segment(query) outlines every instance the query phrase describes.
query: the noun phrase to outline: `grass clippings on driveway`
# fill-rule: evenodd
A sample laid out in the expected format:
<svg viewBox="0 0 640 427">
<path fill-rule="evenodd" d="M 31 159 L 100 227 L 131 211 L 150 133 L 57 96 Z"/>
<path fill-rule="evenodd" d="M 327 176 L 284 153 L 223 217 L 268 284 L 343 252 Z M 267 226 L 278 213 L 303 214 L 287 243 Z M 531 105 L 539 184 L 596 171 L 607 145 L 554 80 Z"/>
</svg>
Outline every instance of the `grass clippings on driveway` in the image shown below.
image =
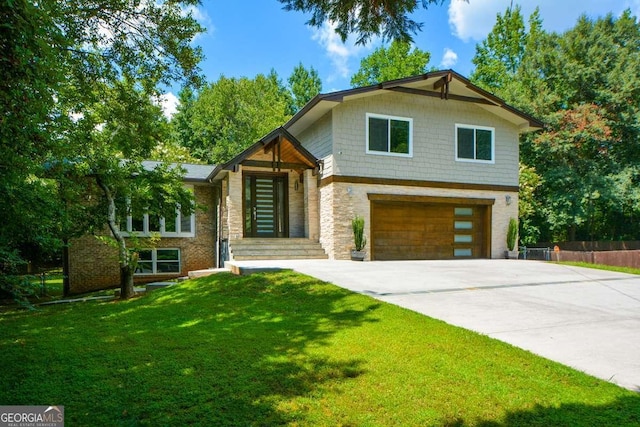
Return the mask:
<svg viewBox="0 0 640 427">
<path fill-rule="evenodd" d="M 0 405 L 64 405 L 68 425 L 200 425 L 397 426 L 468 425 L 491 426 L 565 426 L 636 425 L 640 422 L 640 395 L 523 351 L 507 344 L 289 271 L 243 277 L 221 274 L 194 280 L 126 302 L 72 304 L 42 308 L 35 312 L 17 311 L 0 314 L 0 349 L 4 368 L 0 372 Z"/>
</svg>

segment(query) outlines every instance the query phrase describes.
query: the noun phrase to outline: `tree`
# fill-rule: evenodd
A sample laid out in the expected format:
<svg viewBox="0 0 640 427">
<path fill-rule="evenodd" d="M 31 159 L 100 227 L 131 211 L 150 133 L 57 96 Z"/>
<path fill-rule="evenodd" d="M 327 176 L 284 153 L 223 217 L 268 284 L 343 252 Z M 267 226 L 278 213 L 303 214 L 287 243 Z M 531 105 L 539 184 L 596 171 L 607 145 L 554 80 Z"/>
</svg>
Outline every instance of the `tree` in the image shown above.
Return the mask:
<svg viewBox="0 0 640 427">
<path fill-rule="evenodd" d="M 520 150 L 524 176 L 521 180 L 534 187 L 535 203 L 527 203 L 521 214 L 521 230 L 524 238 L 550 240 L 570 238 L 589 239 L 637 238 L 640 232 L 637 219 L 640 212 L 638 194 L 640 154 L 640 91 L 635 83 L 640 79 L 640 26 L 628 10 L 616 19 L 610 15 L 596 20 L 581 17 L 573 28 L 562 34 L 545 33 L 537 11 L 530 16 L 528 32 L 524 30 L 520 9 L 516 7 L 499 16 L 495 26 L 487 39 L 476 48 L 474 82 L 503 98 L 513 105 L 542 119 L 546 124 L 544 133 L 523 135 Z"/>
<path fill-rule="evenodd" d="M 376 84 L 381 82 L 422 74 L 428 71 L 426 67 L 430 58 L 430 53 L 419 49 L 415 47 L 411 51 L 411 46 L 408 42 L 398 41 L 394 40 L 388 48 L 380 47 L 375 50 L 368 56 L 362 59 L 359 70 L 352 76 L 351 81 L 352 87 L 358 87 Z"/>
<path fill-rule="evenodd" d="M 422 30 L 423 24 L 410 19 L 409 15 L 415 12 L 418 8 L 418 0 L 382 0 L 373 2 L 366 0 L 343 1 L 321 0 L 278 0 L 285 5 L 284 9 L 290 11 L 297 11 L 311 14 L 311 18 L 307 21 L 308 25 L 319 27 L 328 21 L 335 23 L 337 32 L 344 42 L 349 34 L 357 34 L 357 44 L 366 44 L 373 36 L 382 35 L 385 40 L 398 39 L 405 41 L 411 41 L 413 35 Z M 441 5 L 445 0 L 420 0 L 421 6 L 426 9 L 431 4 Z"/>
<path fill-rule="evenodd" d="M 516 104 L 524 100 L 520 99 L 521 83 L 516 77 L 520 71 L 525 55 L 536 49 L 536 45 L 540 37 L 542 24 L 537 7 L 529 19 L 529 31 L 525 31 L 525 25 L 520 6 L 516 5 L 515 7 L 509 7 L 503 14 L 497 13 L 496 22 L 486 39 L 476 46 L 476 53 L 472 60 L 476 68 L 470 78 L 474 83 L 499 96 L 508 102 Z"/>
<path fill-rule="evenodd" d="M 296 112 L 300 110 L 303 106 L 322 91 L 322 83 L 318 75 L 318 72 L 312 66 L 308 71 L 301 62 L 300 64 L 296 66 L 288 79 L 289 86 L 293 99 L 293 104 L 292 109 Z"/>
<path fill-rule="evenodd" d="M 102 191 L 103 211 L 94 218 L 104 226 L 110 221 L 109 195 L 124 187 L 133 188 L 132 172 L 140 172 L 141 156 L 149 154 L 149 143 L 156 143 L 152 105 L 150 99 L 159 94 L 158 87 L 178 79 L 195 85 L 201 80 L 196 68 L 201 56 L 199 49 L 191 46 L 192 39 L 202 29 L 190 15 L 184 13 L 183 6 L 197 4 L 196 0 L 174 1 L 104 2 L 97 4 L 56 0 L 20 0 L 6 4 L 2 11 L 2 88 L 1 147 L 3 160 L 0 190 L 5 200 L 17 199 L 26 192 L 30 192 L 34 202 L 43 199 L 49 203 L 34 203 L 24 216 L 24 205 L 6 210 L 11 225 L 3 224 L 2 235 L 9 235 L 11 229 L 24 228 L 23 235 L 45 247 L 88 230 L 77 215 L 91 208 L 83 206 L 87 194 L 95 193 L 96 184 Z M 154 179 L 170 188 L 179 181 L 177 175 L 158 172 Z M 14 241 L 2 239 L 0 252 L 24 255 Z M 128 265 L 125 245 L 120 254 L 121 266 Z M 129 279 L 121 294 L 125 298 L 132 294 Z"/>
<path fill-rule="evenodd" d="M 180 143 L 189 149 L 194 157 L 210 163 L 222 163 L 229 160 L 275 128 L 285 123 L 292 115 L 291 107 L 292 101 L 290 93 L 281 83 L 273 70 L 269 75 L 258 74 L 254 79 L 221 77 L 215 82 L 207 85 L 201 89 L 190 107 L 178 111 L 173 120 L 176 125 L 182 124 L 186 114 L 190 114 L 189 131 L 182 134 Z"/>
</svg>

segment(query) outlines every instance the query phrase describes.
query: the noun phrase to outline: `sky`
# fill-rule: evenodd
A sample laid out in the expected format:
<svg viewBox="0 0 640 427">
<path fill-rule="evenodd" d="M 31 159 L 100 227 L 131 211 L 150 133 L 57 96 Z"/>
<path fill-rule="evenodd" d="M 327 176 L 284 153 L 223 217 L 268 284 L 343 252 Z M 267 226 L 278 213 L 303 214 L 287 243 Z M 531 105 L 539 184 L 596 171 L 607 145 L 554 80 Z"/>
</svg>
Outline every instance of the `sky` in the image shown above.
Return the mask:
<svg viewBox="0 0 640 427">
<path fill-rule="evenodd" d="M 305 24 L 310 16 L 299 12 L 286 12 L 278 0 L 203 0 L 199 7 L 191 9 L 191 13 L 206 29 L 206 33 L 197 36 L 193 43 L 202 47 L 205 58 L 200 66 L 207 82 L 215 82 L 220 76 L 252 78 L 259 73 L 267 74 L 273 68 L 284 83 L 298 63 L 317 70 L 322 81 L 324 93 L 350 88 L 350 77 L 357 71 L 361 60 L 383 43 L 379 38 L 364 46 L 357 46 L 352 38 L 343 43 L 328 22 L 318 29 Z M 513 0 L 446 0 L 442 5 L 431 5 L 413 15 L 413 19 L 424 24 L 423 30 L 414 37 L 414 46 L 431 53 L 429 68 L 452 69 L 468 77 L 474 69 L 472 59 L 475 53 L 475 46 L 483 41 L 494 25 L 497 13 L 504 13 Z M 609 12 L 618 17 L 627 8 L 640 17 L 640 0 L 532 0 L 512 3 L 520 4 L 526 20 L 538 6 L 546 31 L 562 32 L 574 26 L 578 18 L 583 14 L 593 18 L 605 16 Z M 171 87 L 164 98 L 165 115 L 174 114 L 180 87 Z"/>
</svg>

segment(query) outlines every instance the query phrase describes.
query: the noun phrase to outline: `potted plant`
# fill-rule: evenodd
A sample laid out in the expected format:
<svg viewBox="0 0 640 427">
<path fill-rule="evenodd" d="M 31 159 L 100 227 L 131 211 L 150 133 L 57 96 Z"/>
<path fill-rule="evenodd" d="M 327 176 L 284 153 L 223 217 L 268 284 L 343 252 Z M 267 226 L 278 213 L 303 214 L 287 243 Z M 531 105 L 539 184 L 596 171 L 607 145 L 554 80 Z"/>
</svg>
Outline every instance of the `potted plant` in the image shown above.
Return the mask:
<svg viewBox="0 0 640 427">
<path fill-rule="evenodd" d="M 507 246 L 508 251 L 505 251 L 505 259 L 518 259 L 518 251 L 516 250 L 516 246 L 518 234 L 518 223 L 516 219 L 512 217 L 509 222 L 508 227 L 506 240 Z"/>
<path fill-rule="evenodd" d="M 367 252 L 363 250 L 366 244 L 366 238 L 364 235 L 364 228 L 365 222 L 363 217 L 356 215 L 352 220 L 352 227 L 354 238 L 355 250 L 351 250 L 351 259 L 355 261 L 363 261 Z"/>
</svg>

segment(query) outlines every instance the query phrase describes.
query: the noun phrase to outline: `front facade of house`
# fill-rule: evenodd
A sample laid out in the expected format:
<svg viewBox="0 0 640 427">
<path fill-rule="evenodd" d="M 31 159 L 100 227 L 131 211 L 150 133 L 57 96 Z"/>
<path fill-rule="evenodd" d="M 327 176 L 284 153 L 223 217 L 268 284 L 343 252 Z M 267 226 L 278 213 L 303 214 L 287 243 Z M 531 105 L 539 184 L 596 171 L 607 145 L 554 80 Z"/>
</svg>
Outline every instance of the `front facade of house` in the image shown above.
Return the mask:
<svg viewBox="0 0 640 427">
<path fill-rule="evenodd" d="M 201 196 L 210 209 L 194 217 L 194 236 L 181 238 L 197 246 L 211 248 L 196 264 L 187 264 L 193 251 L 178 243 L 179 238 L 166 243 L 180 249 L 181 264 L 173 267 L 183 276 L 190 270 L 219 266 L 226 260 L 233 259 L 305 257 L 310 249 L 297 246 L 307 241 L 315 243 L 326 258 L 349 259 L 353 243 L 351 220 L 355 215 L 364 216 L 367 260 L 500 258 L 506 249 L 506 232 L 509 219 L 518 217 L 518 134 L 540 128 L 540 123 L 507 105 L 452 71 L 444 71 L 316 97 L 285 125 L 271 133 L 226 164 L 213 167 L 207 179 L 199 183 Z M 154 274 L 140 274 L 139 278 L 155 278 Z M 84 242 L 78 249 L 91 246 Z M 254 247 L 245 253 L 247 245 Z"/>
</svg>

